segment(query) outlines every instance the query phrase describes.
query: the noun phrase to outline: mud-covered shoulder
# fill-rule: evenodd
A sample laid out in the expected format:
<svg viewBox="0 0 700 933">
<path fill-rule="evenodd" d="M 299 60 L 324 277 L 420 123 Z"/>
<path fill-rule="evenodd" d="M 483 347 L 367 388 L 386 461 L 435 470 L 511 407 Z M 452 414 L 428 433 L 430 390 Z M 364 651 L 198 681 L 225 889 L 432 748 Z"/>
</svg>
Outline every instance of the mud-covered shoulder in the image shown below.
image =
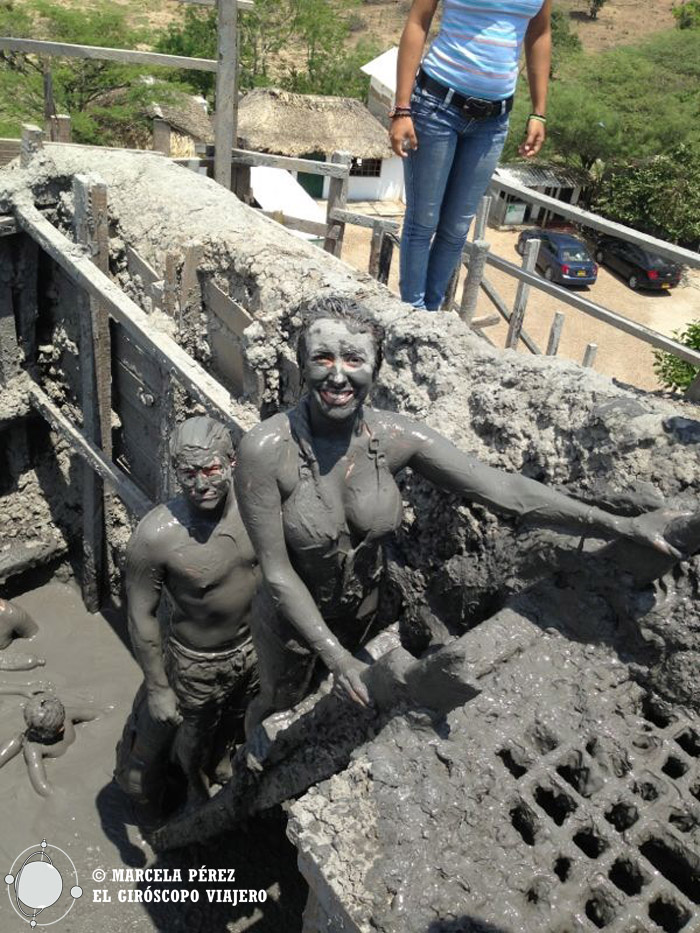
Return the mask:
<svg viewBox="0 0 700 933">
<path fill-rule="evenodd" d="M 286 413 L 280 413 L 260 423 L 246 433 L 238 445 L 236 457 L 236 477 L 251 470 L 261 470 L 264 474 L 274 470 L 279 461 L 280 452 L 291 437 L 289 419 Z"/>
<path fill-rule="evenodd" d="M 137 525 L 128 543 L 126 552 L 127 562 L 147 555 L 157 561 L 159 557 L 164 537 L 168 535 L 168 530 L 177 523 L 172 506 L 177 504 L 177 500 L 173 500 L 173 503 L 162 503 L 157 505 L 146 514 Z"/>
<path fill-rule="evenodd" d="M 366 408 L 364 412 L 364 419 L 370 431 L 377 439 L 379 446 L 387 457 L 391 470 L 396 471 L 401 469 L 406 465 L 422 444 L 435 434 L 431 429 L 409 417 L 399 413 L 378 409 Z"/>
</svg>

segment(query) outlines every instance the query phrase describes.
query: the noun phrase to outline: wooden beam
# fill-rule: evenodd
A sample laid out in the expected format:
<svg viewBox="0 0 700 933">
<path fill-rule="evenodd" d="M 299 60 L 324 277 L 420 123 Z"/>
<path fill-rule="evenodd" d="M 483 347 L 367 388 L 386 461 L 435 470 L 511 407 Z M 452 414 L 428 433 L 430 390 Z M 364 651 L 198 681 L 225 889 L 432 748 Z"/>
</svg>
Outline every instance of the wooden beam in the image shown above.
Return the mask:
<svg viewBox="0 0 700 933">
<path fill-rule="evenodd" d="M 596 343 L 589 343 L 586 348 L 583 359 L 582 364 L 583 367 L 592 368 L 594 364 L 598 347 Z"/>
<path fill-rule="evenodd" d="M 232 162 L 243 165 L 281 168 L 290 171 L 300 171 L 305 173 L 343 179 L 349 176 L 349 163 L 323 162 L 276 155 L 240 149 L 233 149 L 231 155 Z"/>
<path fill-rule="evenodd" d="M 561 336 L 565 320 L 565 313 L 557 311 L 554 316 L 549 335 L 546 351 L 546 355 L 551 356 L 557 355 Z"/>
<path fill-rule="evenodd" d="M 11 243 L 7 240 L 0 240 L 0 385 L 5 385 L 15 376 L 19 373 L 20 354 L 17 336 L 14 309 L 12 282 L 14 269 Z"/>
<path fill-rule="evenodd" d="M 34 408 L 41 413 L 55 431 L 65 439 L 74 451 L 82 457 L 113 489 L 134 516 L 141 519 L 154 505 L 121 469 L 105 457 L 101 450 L 78 430 L 63 414 L 60 410 L 37 385 L 32 384 L 29 390 L 29 398 Z"/>
<path fill-rule="evenodd" d="M 334 220 L 333 215 L 336 210 L 344 211 L 347 201 L 349 170 L 351 162 L 350 152 L 334 152 L 331 157 L 331 162 L 348 168 L 344 177 L 333 177 L 330 182 L 327 206 L 327 231 L 323 249 L 340 259 L 342 251 L 345 221 Z"/>
<path fill-rule="evenodd" d="M 104 454 L 106 460 L 112 460 L 111 427 L 111 345 L 108 313 L 99 300 L 82 293 L 77 296 L 80 313 L 80 347 L 81 405 L 83 416 L 83 432 Z M 89 464 L 84 462 L 82 490 L 83 534 L 82 540 L 83 556 L 81 579 L 83 601 L 89 612 L 97 612 L 102 604 L 104 591 L 106 546 L 104 486 L 100 477 Z M 93 176 L 75 175 L 73 181 L 75 238 L 79 244 L 86 246 L 97 268 L 106 273 L 109 265 L 109 244 L 107 188 L 103 181 Z"/>
<path fill-rule="evenodd" d="M 522 269 L 513 263 L 493 254 L 489 254 L 487 263 L 492 266 L 530 284 L 541 291 L 556 298 L 562 303 L 573 307 L 592 317 L 631 335 L 656 348 L 672 353 L 696 366 L 700 366 L 700 351 L 692 350 L 676 341 L 578 295 L 561 286 L 549 282 L 535 274 Z M 474 244 L 467 244 L 466 251 L 470 250 Z"/>
<path fill-rule="evenodd" d="M 388 283 L 393 255 L 394 247 L 399 245 L 399 241 L 398 236 L 393 233 L 384 231 L 381 243 L 379 257 L 379 265 L 377 277 L 377 281 L 382 284 L 387 285 Z"/>
<path fill-rule="evenodd" d="M 165 369 L 175 373 L 184 386 L 204 407 L 224 420 L 229 426 L 237 439 L 259 420 L 253 405 L 244 406 L 232 400 L 227 390 L 215 380 L 171 338 L 161 330 L 153 326 L 145 312 L 121 291 L 113 281 L 93 265 L 88 258 L 77 253 L 74 245 L 30 203 L 15 204 L 15 214 L 21 228 L 28 233 L 75 282 L 95 297 L 104 301 L 112 317 L 120 323 L 139 345 Z"/>
<path fill-rule="evenodd" d="M 246 328 L 252 324 L 254 319 L 245 308 L 229 296 L 210 279 L 205 282 L 204 292 L 206 304 L 210 311 L 236 336 L 241 337 Z"/>
<path fill-rule="evenodd" d="M 495 174 L 491 183 L 491 190 L 496 192 L 500 190 L 533 204 L 552 211 L 561 216 L 579 223 L 588 228 L 626 240 L 654 253 L 695 268 L 700 268 L 700 254 L 671 244 L 607 219 L 578 207 L 563 202 L 513 182 L 506 181 Z"/>
<path fill-rule="evenodd" d="M 42 149 L 44 133 L 38 126 L 31 124 L 22 124 L 22 135 L 20 149 L 20 164 L 21 168 L 27 168 L 34 156 Z"/>
<path fill-rule="evenodd" d="M 262 211 L 261 213 L 280 224 L 291 229 L 310 234 L 324 239 L 327 229 L 325 223 L 318 222 L 292 216 L 285 214 L 281 211 Z"/>
<path fill-rule="evenodd" d="M 0 37 L 0 50 L 15 51 L 33 54 L 82 59 L 107 60 L 130 64 L 142 64 L 213 72 L 217 72 L 217 62 L 213 60 L 170 55 L 141 51 L 81 45 L 11 37 Z"/>
<path fill-rule="evenodd" d="M 17 231 L 17 226 L 14 217 L 6 216 L 0 216 L 0 237 L 15 234 Z M 325 231 L 325 224 L 324 229 Z"/>
<path fill-rule="evenodd" d="M 482 289 L 486 295 L 506 322 L 509 323 L 511 318 L 511 313 L 491 282 L 484 275 L 481 282 Z M 520 334 L 521 339 L 528 349 L 535 355 L 540 355 L 541 351 L 538 346 L 523 327 Z"/>
<path fill-rule="evenodd" d="M 375 217 L 357 212 L 353 212 L 346 209 L 335 208 L 330 211 L 330 219 L 345 224 L 349 224 L 365 228 L 374 229 L 380 225 L 385 231 L 398 233 L 400 229 L 400 223 Z"/>
<path fill-rule="evenodd" d="M 237 17 L 237 0 L 218 0 L 218 62 L 216 82 L 214 121 L 215 143 L 214 179 L 226 188 L 231 189 L 231 161 L 228 155 L 237 144 L 237 86 L 238 82 Z"/>
<path fill-rule="evenodd" d="M 505 343 L 505 348 L 516 349 L 520 339 L 530 290 L 530 286 L 521 279 L 518 284 L 515 299 Z M 534 271 L 541 241 L 533 238 L 526 241 L 522 265 L 523 269 L 530 272 Z"/>
<path fill-rule="evenodd" d="M 481 281 L 483 277 L 487 257 L 491 246 L 484 240 L 474 241 L 470 254 L 466 280 L 464 282 L 459 313 L 465 324 L 470 325 L 476 309 Z"/>
</svg>

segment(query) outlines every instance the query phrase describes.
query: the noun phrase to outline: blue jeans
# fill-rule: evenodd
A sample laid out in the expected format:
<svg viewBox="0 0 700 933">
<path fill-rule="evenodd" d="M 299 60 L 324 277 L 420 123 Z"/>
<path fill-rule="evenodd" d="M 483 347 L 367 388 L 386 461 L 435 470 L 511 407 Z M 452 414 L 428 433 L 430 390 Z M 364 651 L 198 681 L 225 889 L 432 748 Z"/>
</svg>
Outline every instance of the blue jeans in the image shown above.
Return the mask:
<svg viewBox="0 0 700 933">
<path fill-rule="evenodd" d="M 477 205 L 487 188 L 506 139 L 508 128 L 508 114 L 478 119 L 466 117 L 453 105 L 445 103 L 424 89 L 415 88 L 410 101 L 419 149 L 409 152 L 404 161 L 406 208 L 400 251 L 400 288 L 402 300 L 418 308 L 439 309 L 452 273 L 460 258 Z"/>
</svg>

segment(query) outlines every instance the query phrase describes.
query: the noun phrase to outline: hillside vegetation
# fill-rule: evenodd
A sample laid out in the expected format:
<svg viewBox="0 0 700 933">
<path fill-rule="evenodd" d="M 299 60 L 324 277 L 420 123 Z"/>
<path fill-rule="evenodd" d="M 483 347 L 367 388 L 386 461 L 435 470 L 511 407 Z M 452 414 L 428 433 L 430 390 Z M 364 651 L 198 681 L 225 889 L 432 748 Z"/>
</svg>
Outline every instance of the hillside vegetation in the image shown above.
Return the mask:
<svg viewBox="0 0 700 933">
<path fill-rule="evenodd" d="M 594 22 L 588 15 L 589 0 L 561 0 L 555 5 L 553 74 L 547 143 L 542 157 L 579 170 L 588 203 L 617 219 L 691 247 L 700 245 L 700 104 L 700 1 L 688 0 L 673 13 L 667 0 L 606 0 Z M 410 0 L 256 0 L 254 10 L 240 15 L 241 43 L 240 84 L 242 89 L 275 84 L 298 92 L 364 97 L 368 86 L 359 66 L 398 40 Z M 213 9 L 156 0 L 99 0 L 83 5 L 74 0 L 0 0 L 0 35 L 30 36 L 90 45 L 156 49 L 176 54 L 216 58 L 216 16 Z M 203 92 L 213 104 L 213 74 L 64 60 L 51 62 L 56 109 L 71 114 L 76 141 L 146 146 L 150 131 L 144 108 L 155 99 L 163 103 L 185 92 Z M 34 56 L 0 53 L 0 136 L 18 136 L 21 122 L 43 120 L 43 72 L 49 65 Z M 514 158 L 530 106 L 525 76 L 520 81 L 504 158 Z M 668 27 L 636 43 L 609 48 L 610 31 L 629 41 L 634 20 L 641 28 Z"/>
</svg>

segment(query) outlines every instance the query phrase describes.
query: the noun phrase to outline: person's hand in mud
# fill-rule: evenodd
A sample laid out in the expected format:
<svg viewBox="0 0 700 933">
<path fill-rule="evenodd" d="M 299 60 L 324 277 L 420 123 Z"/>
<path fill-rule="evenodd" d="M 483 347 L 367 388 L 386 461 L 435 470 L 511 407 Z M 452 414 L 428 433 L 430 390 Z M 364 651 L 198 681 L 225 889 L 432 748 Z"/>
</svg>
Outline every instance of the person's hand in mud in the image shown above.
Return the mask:
<svg viewBox="0 0 700 933">
<path fill-rule="evenodd" d="M 688 520 L 693 513 L 662 509 L 658 509 L 629 519 L 625 534 L 628 539 L 666 554 L 676 559 L 680 559 L 684 556 L 680 549 L 682 530 Z"/>
<path fill-rule="evenodd" d="M 182 721 L 182 717 L 179 711 L 176 696 L 173 690 L 169 687 L 148 688 L 148 707 L 151 715 L 155 721 L 164 724 L 169 723 L 173 725 L 180 725 Z"/>
<path fill-rule="evenodd" d="M 334 678 L 334 685 L 336 689 L 343 693 L 354 702 L 364 707 L 368 707 L 372 705 L 371 697 L 362 677 L 363 673 L 368 670 L 368 665 L 345 652 L 331 667 Z"/>
</svg>

